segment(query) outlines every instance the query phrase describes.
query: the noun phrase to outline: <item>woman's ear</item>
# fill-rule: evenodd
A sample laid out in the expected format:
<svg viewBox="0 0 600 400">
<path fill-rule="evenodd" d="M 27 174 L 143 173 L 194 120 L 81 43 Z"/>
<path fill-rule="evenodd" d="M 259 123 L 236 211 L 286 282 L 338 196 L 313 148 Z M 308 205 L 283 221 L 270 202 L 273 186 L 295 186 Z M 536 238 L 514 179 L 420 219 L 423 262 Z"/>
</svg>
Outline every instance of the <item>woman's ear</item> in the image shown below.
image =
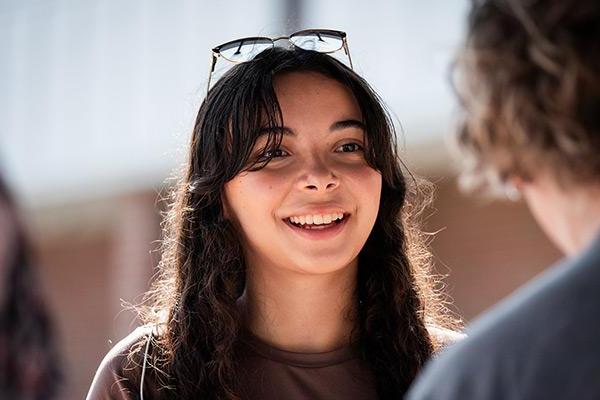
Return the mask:
<svg viewBox="0 0 600 400">
<path fill-rule="evenodd" d="M 225 196 L 223 192 L 221 195 L 221 205 L 223 218 L 226 220 L 230 220 L 230 208 L 228 204 L 226 196 Z"/>
<path fill-rule="evenodd" d="M 508 181 L 510 185 L 512 185 L 516 190 L 521 191 L 526 184 L 527 184 L 527 180 L 524 179 L 518 176 L 512 176 Z"/>
</svg>

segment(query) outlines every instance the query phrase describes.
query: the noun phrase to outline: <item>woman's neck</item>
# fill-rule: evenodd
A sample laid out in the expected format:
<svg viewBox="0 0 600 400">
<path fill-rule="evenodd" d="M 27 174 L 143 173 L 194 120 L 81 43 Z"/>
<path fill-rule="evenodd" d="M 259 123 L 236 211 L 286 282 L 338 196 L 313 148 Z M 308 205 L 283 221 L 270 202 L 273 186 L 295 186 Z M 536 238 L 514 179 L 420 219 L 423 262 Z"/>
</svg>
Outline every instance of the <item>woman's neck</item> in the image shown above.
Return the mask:
<svg viewBox="0 0 600 400">
<path fill-rule="evenodd" d="M 355 293 L 357 269 L 357 261 L 347 267 L 330 274 L 318 275 L 309 275 L 284 270 L 280 268 L 248 267 L 245 292 L 237 303 L 244 316 L 246 328 L 263 341 L 277 348 L 289 351 L 310 353 L 330 351 L 347 345 L 351 342 L 356 308 Z"/>
</svg>

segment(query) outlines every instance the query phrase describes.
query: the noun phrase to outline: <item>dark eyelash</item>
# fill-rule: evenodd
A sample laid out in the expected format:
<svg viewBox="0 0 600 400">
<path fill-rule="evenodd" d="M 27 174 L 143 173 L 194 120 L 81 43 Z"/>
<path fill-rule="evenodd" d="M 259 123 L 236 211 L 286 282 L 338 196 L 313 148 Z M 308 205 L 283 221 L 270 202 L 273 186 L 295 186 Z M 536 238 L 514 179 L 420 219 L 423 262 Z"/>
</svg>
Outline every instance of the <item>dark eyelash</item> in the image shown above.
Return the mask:
<svg viewBox="0 0 600 400">
<path fill-rule="evenodd" d="M 286 156 L 286 154 L 280 155 L 272 155 L 273 152 L 282 151 L 280 152 L 284 152 L 286 151 L 280 148 L 277 148 L 275 149 L 268 150 L 256 156 L 256 162 L 259 163 L 265 163 L 271 161 L 272 159 L 284 157 Z"/>
<path fill-rule="evenodd" d="M 286 151 L 280 148 L 276 148 L 276 149 L 269 150 L 260 155 L 259 156 L 260 159 L 269 159 L 282 157 L 286 155 L 287 154 L 276 155 L 272 154 L 278 152 L 286 153 L 284 152 Z"/>
</svg>

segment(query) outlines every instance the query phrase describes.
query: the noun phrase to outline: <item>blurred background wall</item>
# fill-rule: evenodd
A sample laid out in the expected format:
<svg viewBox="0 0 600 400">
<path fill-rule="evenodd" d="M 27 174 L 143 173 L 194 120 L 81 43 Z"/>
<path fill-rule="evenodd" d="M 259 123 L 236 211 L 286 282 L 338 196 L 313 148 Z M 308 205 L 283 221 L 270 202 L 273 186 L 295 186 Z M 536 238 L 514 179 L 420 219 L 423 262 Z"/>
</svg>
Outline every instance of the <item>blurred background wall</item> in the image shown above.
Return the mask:
<svg viewBox="0 0 600 400">
<path fill-rule="evenodd" d="M 446 140 L 452 133 L 456 108 L 447 78 L 449 65 L 461 39 L 467 0 L 380 1 L 286 0 L 227 1 L 173 0 L 0 0 L 0 166 L 17 194 L 38 251 L 43 284 L 55 319 L 68 374 L 64 399 L 82 399 L 101 358 L 112 345 L 136 326 L 135 314 L 123 308 L 123 303 L 136 303 L 150 282 L 157 261 L 161 202 L 159 196 L 182 161 L 196 111 L 204 95 L 211 47 L 242 36 L 287 34 L 301 28 L 318 27 L 346 30 L 356 70 L 377 89 L 396 117 L 402 132 L 402 153 L 415 174 L 428 177 L 437 187 L 435 206 L 426 230 L 437 233 L 432 244 L 438 272 L 448 275 L 446 288 L 455 301 L 455 311 L 468 321 L 560 257 L 558 251 L 548 243 L 521 203 L 498 202 L 461 195 L 456 187 L 454 162 L 446 149 Z M 218 69 L 228 68 L 220 59 Z"/>
</svg>

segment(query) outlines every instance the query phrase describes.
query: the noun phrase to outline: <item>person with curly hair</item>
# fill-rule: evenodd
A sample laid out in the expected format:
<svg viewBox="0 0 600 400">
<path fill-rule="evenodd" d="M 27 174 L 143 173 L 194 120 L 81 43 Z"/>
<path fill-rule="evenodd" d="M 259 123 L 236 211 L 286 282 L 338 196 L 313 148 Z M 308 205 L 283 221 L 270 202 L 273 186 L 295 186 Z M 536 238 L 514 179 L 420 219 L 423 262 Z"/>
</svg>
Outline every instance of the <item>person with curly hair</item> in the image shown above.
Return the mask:
<svg viewBox="0 0 600 400">
<path fill-rule="evenodd" d="M 14 400 L 49 400 L 58 398 L 61 381 L 61 364 L 56 346 L 52 322 L 39 287 L 31 249 L 14 201 L 8 187 L 0 175 L 0 398 Z"/>
<path fill-rule="evenodd" d="M 143 317 L 148 326 L 136 330 L 112 349 L 100 365 L 87 399 L 396 399 L 401 397 L 424 364 L 438 348 L 457 337 L 439 294 L 433 290 L 434 276 L 430 273 L 428 253 L 414 220 L 421 204 L 408 202 L 418 189 L 404 177 L 397 151 L 393 125 L 381 102 L 367 83 L 348 66 L 321 51 L 301 48 L 302 43 L 289 48 L 270 46 L 233 67 L 211 88 L 199 110 L 191 141 L 185 175 L 176 189 L 166 221 L 164 245 L 159 277 L 151 291 Z M 229 54 L 230 60 L 272 39 L 250 38 L 231 42 L 213 50 Z M 319 41 L 331 39 L 332 32 L 318 32 Z"/>
<path fill-rule="evenodd" d="M 464 121 L 458 139 L 466 154 L 465 182 L 493 187 L 508 186 L 510 194 L 521 194 L 540 226 L 567 257 L 470 325 L 467 330 L 470 337 L 450 349 L 430 364 L 406 397 L 411 400 L 530 399 L 600 399 L 600 393 L 600 203 L 600 3 L 596 0 L 484 0 L 474 2 L 469 18 L 466 45 L 458 60 L 456 87 L 465 108 Z"/>
</svg>

